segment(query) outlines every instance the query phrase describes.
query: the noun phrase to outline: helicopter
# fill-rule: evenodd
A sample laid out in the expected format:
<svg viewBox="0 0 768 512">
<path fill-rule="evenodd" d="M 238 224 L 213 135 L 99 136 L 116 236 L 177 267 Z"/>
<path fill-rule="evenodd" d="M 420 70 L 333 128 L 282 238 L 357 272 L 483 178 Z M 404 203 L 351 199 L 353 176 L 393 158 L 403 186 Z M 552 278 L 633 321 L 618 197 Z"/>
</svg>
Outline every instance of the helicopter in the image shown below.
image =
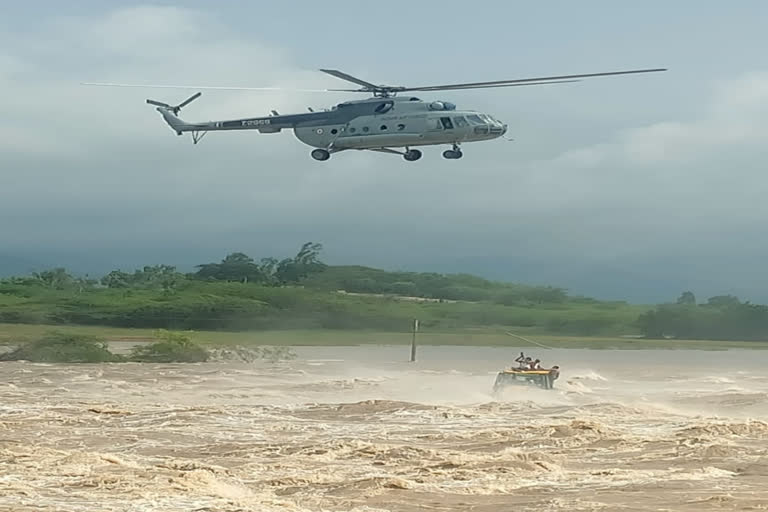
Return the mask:
<svg viewBox="0 0 768 512">
<path fill-rule="evenodd" d="M 326 161 L 335 153 L 351 150 L 366 150 L 401 155 L 406 161 L 417 161 L 423 156 L 419 146 L 448 145 L 452 147 L 442 153 L 443 158 L 452 160 L 462 158 L 461 144 L 496 139 L 506 134 L 508 125 L 489 114 L 472 110 L 457 109 L 456 104 L 442 100 L 426 101 L 410 93 L 510 87 L 578 82 L 584 78 L 668 71 L 666 68 L 657 68 L 506 80 L 411 87 L 374 84 L 335 69 L 319 69 L 324 73 L 359 86 L 355 89 L 325 89 L 306 92 L 370 93 L 367 99 L 344 101 L 326 110 L 284 115 L 272 110 L 270 116 L 195 123 L 187 122 L 178 117 L 180 111 L 203 94 L 198 92 L 176 106 L 147 98 L 147 104 L 153 105 L 177 136 L 190 131 L 195 145 L 210 131 L 245 130 L 256 130 L 260 133 L 278 133 L 285 129 L 292 129 L 299 141 L 314 148 L 310 154 L 316 161 Z M 86 83 L 82 85 L 161 88 L 235 90 L 280 90 L 276 88 L 256 87 L 213 87 L 100 83 Z"/>
</svg>

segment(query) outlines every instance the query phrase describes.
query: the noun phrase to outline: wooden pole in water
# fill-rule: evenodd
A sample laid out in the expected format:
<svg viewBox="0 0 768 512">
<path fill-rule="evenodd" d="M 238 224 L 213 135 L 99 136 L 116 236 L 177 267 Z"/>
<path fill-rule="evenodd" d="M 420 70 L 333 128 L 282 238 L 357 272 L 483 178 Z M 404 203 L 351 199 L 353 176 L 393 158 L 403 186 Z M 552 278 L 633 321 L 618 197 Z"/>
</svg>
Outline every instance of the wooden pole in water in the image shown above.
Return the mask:
<svg viewBox="0 0 768 512">
<path fill-rule="evenodd" d="M 413 327 L 411 350 L 410 362 L 416 362 L 416 338 L 419 326 L 419 320 L 414 318 Z"/>
</svg>

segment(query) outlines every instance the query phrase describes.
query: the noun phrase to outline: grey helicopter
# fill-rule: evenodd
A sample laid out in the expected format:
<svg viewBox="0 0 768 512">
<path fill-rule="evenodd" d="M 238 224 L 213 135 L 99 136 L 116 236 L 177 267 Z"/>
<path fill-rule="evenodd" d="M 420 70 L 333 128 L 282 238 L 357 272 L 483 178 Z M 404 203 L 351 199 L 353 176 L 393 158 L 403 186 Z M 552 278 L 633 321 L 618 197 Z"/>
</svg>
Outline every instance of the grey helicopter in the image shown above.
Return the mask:
<svg viewBox="0 0 768 512">
<path fill-rule="evenodd" d="M 667 71 L 667 68 L 658 68 L 492 81 L 411 87 L 374 84 L 337 70 L 327 69 L 319 70 L 332 76 L 359 85 L 358 89 L 323 89 L 316 92 L 370 93 L 370 98 L 342 102 L 327 110 L 282 115 L 272 109 L 270 116 L 192 123 L 178 118 L 179 111 L 203 94 L 198 92 L 176 106 L 147 98 L 146 103 L 154 106 L 177 136 L 190 131 L 195 145 L 210 131 L 245 130 L 256 130 L 261 133 L 278 133 L 285 129 L 292 129 L 299 140 L 312 147 L 311 156 L 317 161 L 326 161 L 335 153 L 351 150 L 367 150 L 402 155 L 406 161 L 418 161 L 423 155 L 418 146 L 450 145 L 442 154 L 445 159 L 458 159 L 462 157 L 461 144 L 496 139 L 506 134 L 508 125 L 489 114 L 472 110 L 457 109 L 456 104 L 442 100 L 426 101 L 409 93 L 418 92 L 449 91 L 579 82 L 583 78 Z M 213 87 L 100 83 L 84 83 L 84 85 L 161 88 L 235 90 L 278 90 L 264 87 Z"/>
</svg>

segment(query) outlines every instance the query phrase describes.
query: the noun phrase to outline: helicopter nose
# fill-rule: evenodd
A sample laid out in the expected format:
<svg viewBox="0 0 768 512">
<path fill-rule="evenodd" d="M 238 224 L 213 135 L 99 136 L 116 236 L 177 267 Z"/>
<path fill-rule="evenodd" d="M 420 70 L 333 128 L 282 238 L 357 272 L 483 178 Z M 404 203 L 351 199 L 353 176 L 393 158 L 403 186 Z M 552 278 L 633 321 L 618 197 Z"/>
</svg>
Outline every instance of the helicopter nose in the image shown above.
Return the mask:
<svg viewBox="0 0 768 512">
<path fill-rule="evenodd" d="M 497 120 L 494 124 L 490 125 L 490 133 L 495 137 L 501 137 L 506 133 L 508 129 L 508 125 Z"/>
</svg>

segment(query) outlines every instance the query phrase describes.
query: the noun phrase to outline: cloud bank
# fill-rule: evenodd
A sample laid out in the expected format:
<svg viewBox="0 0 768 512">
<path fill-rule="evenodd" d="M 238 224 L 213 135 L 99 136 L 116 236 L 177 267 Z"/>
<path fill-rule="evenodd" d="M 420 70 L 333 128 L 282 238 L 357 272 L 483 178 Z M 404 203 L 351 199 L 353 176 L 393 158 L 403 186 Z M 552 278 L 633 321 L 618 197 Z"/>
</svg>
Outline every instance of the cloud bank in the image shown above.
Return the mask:
<svg viewBox="0 0 768 512">
<path fill-rule="evenodd" d="M 446 162 L 434 147 L 415 165 L 387 155 L 359 152 L 340 154 L 322 165 L 310 159 L 309 150 L 289 134 L 212 133 L 197 146 L 171 132 L 144 99 L 178 102 L 193 91 L 89 88 L 78 85 L 83 81 L 98 81 L 321 88 L 340 83 L 297 65 L 289 51 L 248 34 L 234 33 L 208 12 L 168 6 L 117 9 L 103 16 L 44 18 L 33 33 L 0 35 L 0 169 L 0 211 L 3 254 L 46 262 L 62 257 L 73 266 L 132 266 L 166 257 L 178 263 L 199 263 L 237 249 L 259 256 L 288 253 L 307 239 L 325 242 L 328 260 L 417 269 L 466 270 L 508 280 L 562 285 L 581 293 L 654 301 L 687 287 L 700 294 L 733 293 L 768 301 L 768 285 L 762 267 L 768 248 L 764 235 L 768 117 L 768 72 L 756 70 L 731 79 L 700 85 L 706 98 L 694 118 L 667 119 L 664 104 L 645 97 L 657 121 L 643 127 L 626 118 L 623 132 L 595 133 L 594 144 L 580 147 L 563 138 L 554 150 L 543 140 L 534 152 L 513 106 L 498 102 L 493 115 L 510 121 L 516 141 L 467 145 L 462 161 Z M 273 108 L 286 112 L 325 107 L 346 98 L 334 94 L 206 92 L 182 114 L 193 121 L 264 114 Z M 590 129 L 590 118 L 562 128 L 578 132 Z M 594 117 L 610 117 L 610 103 Z M 530 96 L 543 100 L 565 90 Z"/>
</svg>

